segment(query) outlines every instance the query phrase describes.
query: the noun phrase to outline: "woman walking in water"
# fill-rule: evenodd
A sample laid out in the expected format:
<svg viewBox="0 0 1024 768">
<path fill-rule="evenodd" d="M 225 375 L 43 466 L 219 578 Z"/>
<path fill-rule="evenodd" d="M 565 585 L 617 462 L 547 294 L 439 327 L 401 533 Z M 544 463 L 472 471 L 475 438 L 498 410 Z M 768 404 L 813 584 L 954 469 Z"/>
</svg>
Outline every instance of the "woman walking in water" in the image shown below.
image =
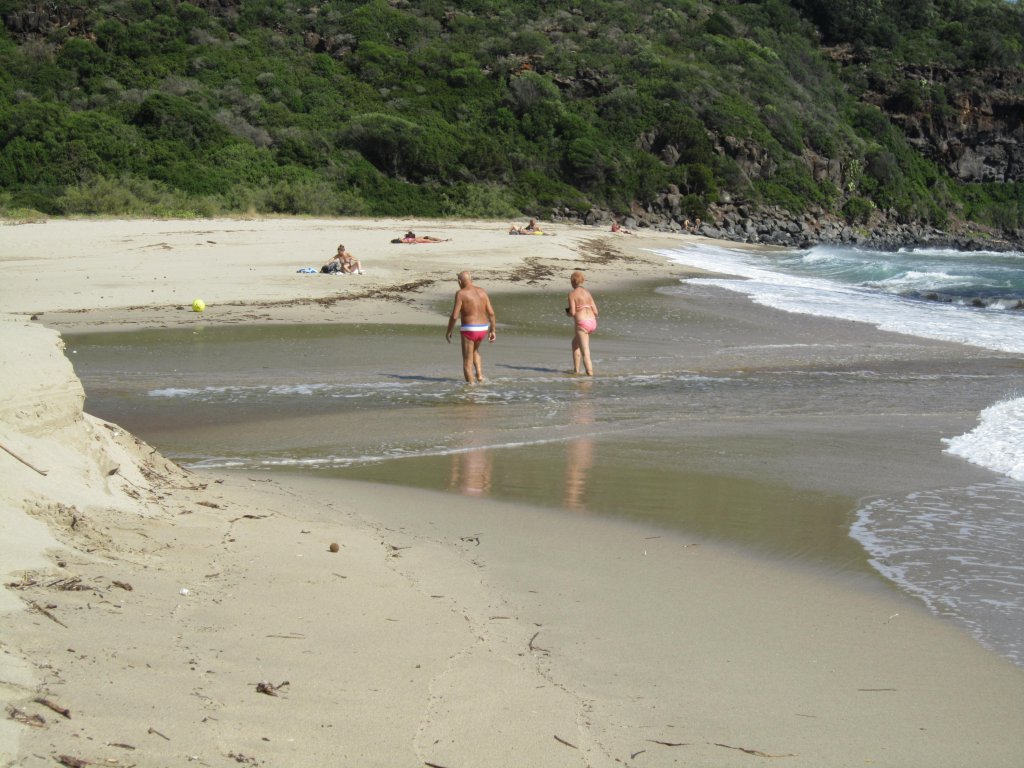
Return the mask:
<svg viewBox="0 0 1024 768">
<path fill-rule="evenodd" d="M 577 270 L 572 273 L 570 277 L 572 288 L 568 295 L 568 305 L 565 312 L 574 319 L 575 329 L 572 345 L 573 367 L 573 373 L 580 374 L 581 360 L 585 371 L 588 376 L 593 376 L 593 368 L 591 359 L 589 342 L 590 334 L 596 330 L 597 326 L 598 309 L 596 303 L 591 294 L 583 285 L 585 277 L 583 272 Z"/>
</svg>

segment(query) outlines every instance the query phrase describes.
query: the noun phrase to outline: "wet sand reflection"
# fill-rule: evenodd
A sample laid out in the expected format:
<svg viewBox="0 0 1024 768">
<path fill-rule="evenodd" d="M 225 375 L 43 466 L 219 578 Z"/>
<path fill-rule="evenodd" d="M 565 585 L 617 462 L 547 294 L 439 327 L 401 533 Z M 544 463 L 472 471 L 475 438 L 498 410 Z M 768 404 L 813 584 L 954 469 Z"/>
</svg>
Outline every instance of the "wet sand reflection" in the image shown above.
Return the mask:
<svg viewBox="0 0 1024 768">
<path fill-rule="evenodd" d="M 465 435 L 466 439 L 462 450 L 452 454 L 448 488 L 469 496 L 485 497 L 490 495 L 493 469 L 493 449 L 477 447 L 483 442 L 477 430 L 473 428 L 474 423 L 486 425 L 486 414 L 483 407 L 471 402 L 463 413 L 466 427 Z"/>
<path fill-rule="evenodd" d="M 587 483 L 593 464 L 594 441 L 592 435 L 586 434 L 567 442 L 563 504 L 566 508 L 574 510 L 585 510 Z M 572 401 L 569 410 L 569 423 L 575 427 L 586 427 L 594 423 L 594 406 L 588 395 L 592 382 L 586 381 L 580 383 L 581 397 Z"/>
</svg>

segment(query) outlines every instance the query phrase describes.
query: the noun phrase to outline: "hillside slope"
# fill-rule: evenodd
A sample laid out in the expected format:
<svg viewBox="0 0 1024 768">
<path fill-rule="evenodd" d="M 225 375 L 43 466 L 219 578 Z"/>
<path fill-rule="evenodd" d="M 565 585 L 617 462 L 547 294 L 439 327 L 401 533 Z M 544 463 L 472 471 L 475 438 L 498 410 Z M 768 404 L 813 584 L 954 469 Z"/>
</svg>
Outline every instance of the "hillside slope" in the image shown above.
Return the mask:
<svg viewBox="0 0 1024 768">
<path fill-rule="evenodd" d="M 696 218 L 719 221 L 738 206 L 775 218 L 806 214 L 863 231 L 911 226 L 954 230 L 970 220 L 995 236 L 1018 237 L 1024 224 L 1024 10 L 1000 0 L 826 2 L 803 0 L 759 2 L 561 0 L 539 3 L 479 0 L 461 2 L 237 0 L 106 0 L 86 5 L 0 1 L 0 210 L 33 209 L 48 214 L 210 215 L 241 211 L 338 215 L 509 216 L 521 213 L 582 219 L 618 214 L 670 229 Z"/>
</svg>

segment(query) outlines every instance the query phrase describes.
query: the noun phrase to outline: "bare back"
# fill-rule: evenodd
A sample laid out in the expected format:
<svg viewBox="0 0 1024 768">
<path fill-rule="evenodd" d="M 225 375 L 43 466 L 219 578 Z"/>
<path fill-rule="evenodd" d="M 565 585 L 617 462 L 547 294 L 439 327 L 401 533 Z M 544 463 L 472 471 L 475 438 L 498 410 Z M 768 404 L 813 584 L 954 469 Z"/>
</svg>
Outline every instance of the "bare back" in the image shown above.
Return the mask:
<svg viewBox="0 0 1024 768">
<path fill-rule="evenodd" d="M 455 303 L 453 310 L 453 317 L 457 316 L 463 325 L 489 323 L 495 315 L 486 291 L 474 285 L 470 285 L 460 289 L 456 294 Z"/>
<path fill-rule="evenodd" d="M 568 295 L 569 314 L 577 319 L 587 319 L 596 318 L 598 314 L 596 303 L 589 291 L 581 286 L 576 286 Z"/>
</svg>

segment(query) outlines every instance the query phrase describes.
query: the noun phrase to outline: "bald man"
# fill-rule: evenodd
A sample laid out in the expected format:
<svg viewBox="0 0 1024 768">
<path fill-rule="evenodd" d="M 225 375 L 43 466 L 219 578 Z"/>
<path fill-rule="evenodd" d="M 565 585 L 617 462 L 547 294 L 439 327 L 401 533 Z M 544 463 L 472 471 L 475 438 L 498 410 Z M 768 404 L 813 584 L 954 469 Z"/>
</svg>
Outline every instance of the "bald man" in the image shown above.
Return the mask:
<svg viewBox="0 0 1024 768">
<path fill-rule="evenodd" d="M 457 277 L 460 288 L 456 293 L 453 308 L 446 331 L 446 340 L 450 343 L 455 323 L 460 322 L 460 328 L 464 376 L 467 383 L 484 382 L 484 378 L 481 357 L 479 351 L 480 344 L 486 338 L 491 342 L 496 341 L 495 313 L 486 291 L 473 284 L 471 274 L 467 271 L 462 271 Z"/>
</svg>

